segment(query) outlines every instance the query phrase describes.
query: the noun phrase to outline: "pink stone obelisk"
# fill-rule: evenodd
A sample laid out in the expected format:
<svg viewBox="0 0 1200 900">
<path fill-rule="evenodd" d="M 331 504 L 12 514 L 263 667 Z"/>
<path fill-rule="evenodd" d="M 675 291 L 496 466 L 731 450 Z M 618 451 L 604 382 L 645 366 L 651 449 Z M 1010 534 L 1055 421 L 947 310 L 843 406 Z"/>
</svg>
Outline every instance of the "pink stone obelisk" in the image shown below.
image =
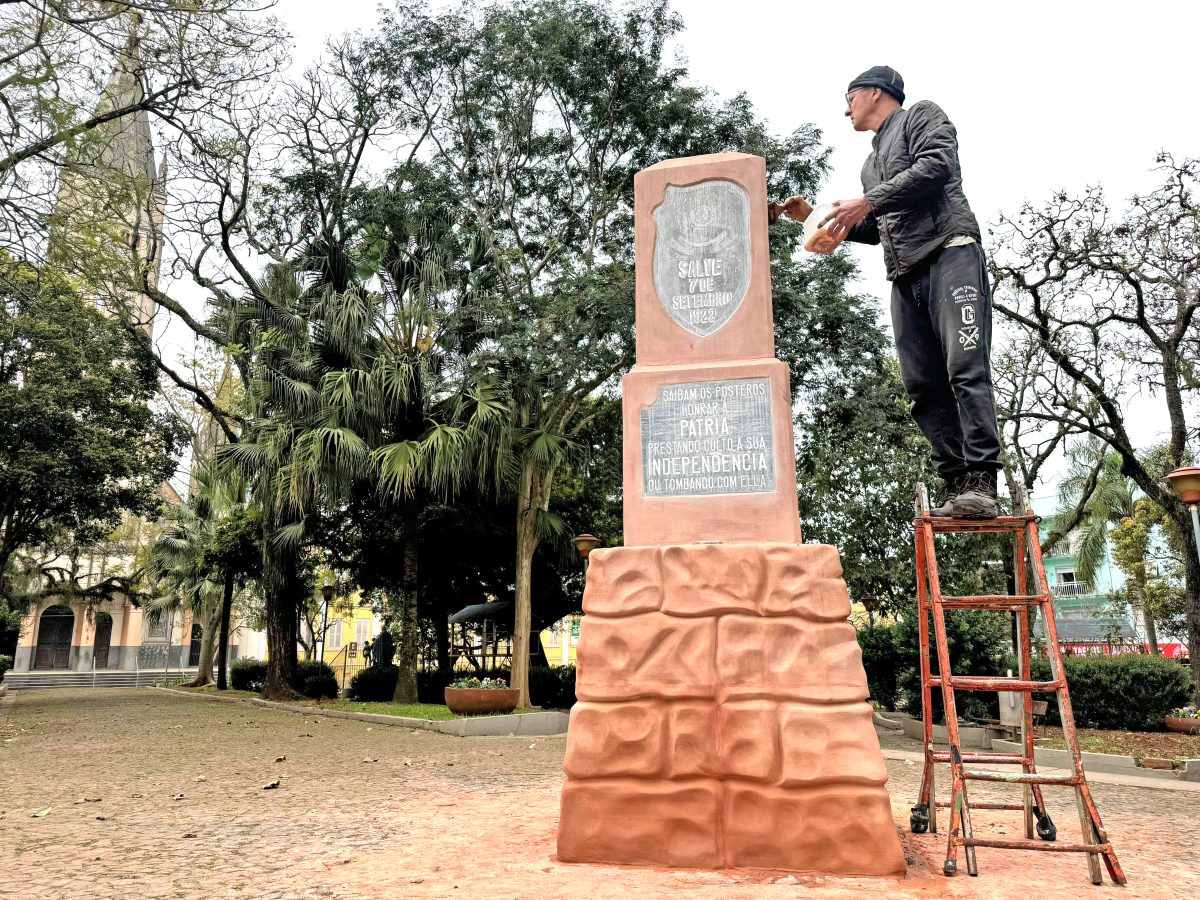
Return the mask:
<svg viewBox="0 0 1200 900">
<path fill-rule="evenodd" d="M 577 698 L 570 719 L 557 853 L 562 861 L 855 874 L 897 874 L 906 870 L 886 791 L 886 772 L 867 701 L 867 686 L 837 552 L 833 547 L 800 543 L 788 368 L 774 356 L 764 160 L 748 154 L 724 154 L 666 161 L 635 176 L 635 243 L 637 266 L 637 364 L 624 380 L 624 547 L 591 553 L 578 651 Z"/>
</svg>

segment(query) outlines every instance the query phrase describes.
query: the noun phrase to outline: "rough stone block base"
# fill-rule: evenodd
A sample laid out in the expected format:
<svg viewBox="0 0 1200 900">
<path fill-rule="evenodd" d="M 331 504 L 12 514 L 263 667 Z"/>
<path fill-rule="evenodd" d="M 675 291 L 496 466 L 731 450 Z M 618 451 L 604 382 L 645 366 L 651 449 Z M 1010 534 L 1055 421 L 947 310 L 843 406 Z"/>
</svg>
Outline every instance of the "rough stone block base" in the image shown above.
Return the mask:
<svg viewBox="0 0 1200 900">
<path fill-rule="evenodd" d="M 871 719 L 865 675 L 853 628 L 848 624 L 849 602 L 836 551 L 828 546 L 755 543 L 600 549 L 591 555 L 578 649 L 577 702 L 570 717 L 557 853 L 562 861 L 714 868 L 759 868 L 837 874 L 881 875 L 903 873 L 905 866 L 886 791 L 886 770 Z"/>
</svg>

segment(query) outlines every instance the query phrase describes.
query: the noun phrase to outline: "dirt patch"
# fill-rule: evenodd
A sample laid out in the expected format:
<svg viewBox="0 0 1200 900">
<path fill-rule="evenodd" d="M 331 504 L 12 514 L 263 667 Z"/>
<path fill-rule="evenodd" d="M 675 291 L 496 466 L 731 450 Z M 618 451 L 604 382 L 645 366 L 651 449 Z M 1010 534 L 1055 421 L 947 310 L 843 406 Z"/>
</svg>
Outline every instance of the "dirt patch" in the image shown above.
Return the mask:
<svg viewBox="0 0 1200 900">
<path fill-rule="evenodd" d="M 465 738 L 242 705 L 213 703 L 150 690 L 19 692 L 6 722 L 0 715 L 0 895 L 26 898 L 269 898 L 273 900 L 480 897 L 513 900 L 550 897 L 578 900 L 673 897 L 721 900 L 760 898 L 938 898 L 1117 898 L 1194 896 L 1200 889 L 1200 847 L 1193 836 L 1200 818 L 1200 794 L 1095 784 L 1096 800 L 1128 876 L 1130 888 L 1091 887 L 1081 856 L 980 849 L 978 878 L 939 876 L 946 841 L 944 811 L 941 834 L 908 835 L 905 826 L 922 767 L 909 761 L 888 762 L 893 810 L 911 871 L 901 879 L 851 879 L 768 872 L 665 870 L 559 864 L 554 857 L 565 738 Z M 1046 796 L 1063 842 L 1078 839 L 1078 821 L 1070 793 L 1060 790 Z M 1019 814 L 981 811 L 974 814 L 977 834 L 1019 837 Z M 1019 788 L 973 784 L 974 801 L 1019 798 Z M 944 767 L 938 785 L 945 800 Z"/>
<path fill-rule="evenodd" d="M 1191 759 L 1200 759 L 1200 735 L 1192 735 L 1170 732 L 1129 732 L 1092 729 L 1079 729 L 1077 733 L 1080 751 L 1124 755 L 1139 758 L 1157 758 L 1178 760 Z M 1036 745 L 1048 748 L 1065 749 L 1065 742 L 1061 732 L 1056 729 L 1050 735 L 1036 737 Z"/>
</svg>

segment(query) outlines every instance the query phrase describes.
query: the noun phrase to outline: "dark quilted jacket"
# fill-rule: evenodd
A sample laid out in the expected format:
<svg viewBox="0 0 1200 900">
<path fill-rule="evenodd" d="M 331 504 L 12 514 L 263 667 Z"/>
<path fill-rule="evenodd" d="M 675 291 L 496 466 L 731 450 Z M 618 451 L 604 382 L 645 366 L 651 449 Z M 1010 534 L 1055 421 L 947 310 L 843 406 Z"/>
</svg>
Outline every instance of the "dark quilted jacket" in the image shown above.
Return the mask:
<svg viewBox="0 0 1200 900">
<path fill-rule="evenodd" d="M 873 210 L 846 238 L 868 244 L 882 244 L 889 281 L 913 270 L 952 237 L 966 234 L 980 241 L 980 229 L 963 191 L 955 128 L 940 108 L 930 101 L 919 101 L 910 108 L 898 108 L 885 121 L 873 140 L 873 150 L 860 172 L 866 198 Z"/>
</svg>

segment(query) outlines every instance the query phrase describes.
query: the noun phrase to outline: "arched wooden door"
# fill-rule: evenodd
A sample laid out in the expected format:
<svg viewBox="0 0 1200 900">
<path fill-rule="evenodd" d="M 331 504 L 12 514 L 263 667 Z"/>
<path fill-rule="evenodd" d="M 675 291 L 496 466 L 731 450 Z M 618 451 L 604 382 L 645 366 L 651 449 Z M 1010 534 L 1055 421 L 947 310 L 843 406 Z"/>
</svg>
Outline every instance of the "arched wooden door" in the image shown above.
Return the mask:
<svg viewBox="0 0 1200 900">
<path fill-rule="evenodd" d="M 202 627 L 198 624 L 192 624 L 191 639 L 187 667 L 198 667 L 202 638 Z"/>
<path fill-rule="evenodd" d="M 107 613 L 101 612 L 96 614 L 96 632 L 93 653 L 95 668 L 106 668 L 108 664 L 113 618 Z"/>
<path fill-rule="evenodd" d="M 61 605 L 48 607 L 41 615 L 39 625 L 34 664 L 34 669 L 47 669 L 68 668 L 70 660 L 70 651 L 75 617 L 71 608 Z"/>
</svg>

